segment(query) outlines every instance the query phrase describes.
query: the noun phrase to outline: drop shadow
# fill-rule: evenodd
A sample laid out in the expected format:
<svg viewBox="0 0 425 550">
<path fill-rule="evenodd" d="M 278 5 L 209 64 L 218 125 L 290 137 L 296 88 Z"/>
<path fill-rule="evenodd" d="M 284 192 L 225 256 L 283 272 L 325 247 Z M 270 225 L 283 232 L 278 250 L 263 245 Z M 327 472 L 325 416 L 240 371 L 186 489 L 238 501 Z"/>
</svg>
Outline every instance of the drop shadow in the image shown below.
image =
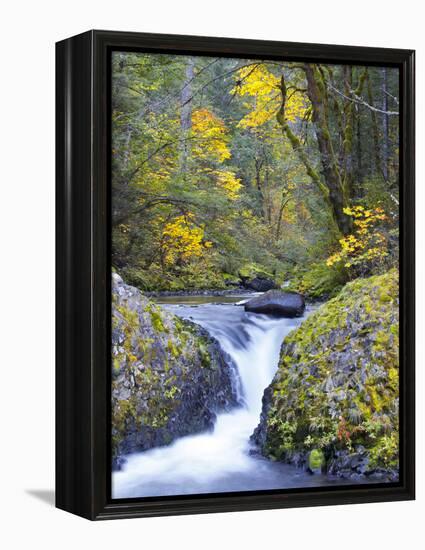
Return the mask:
<svg viewBox="0 0 425 550">
<path fill-rule="evenodd" d="M 28 489 L 24 491 L 27 492 L 25 493 L 41 501 L 50 506 L 55 506 L 55 491 L 52 489 Z"/>
</svg>

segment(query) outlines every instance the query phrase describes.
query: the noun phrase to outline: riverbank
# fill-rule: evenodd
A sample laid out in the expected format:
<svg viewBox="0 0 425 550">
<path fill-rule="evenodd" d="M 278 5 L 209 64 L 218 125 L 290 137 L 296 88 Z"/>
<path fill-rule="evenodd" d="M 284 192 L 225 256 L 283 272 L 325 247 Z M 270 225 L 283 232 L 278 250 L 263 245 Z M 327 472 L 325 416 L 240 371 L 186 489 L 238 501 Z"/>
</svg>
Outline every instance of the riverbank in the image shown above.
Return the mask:
<svg viewBox="0 0 425 550">
<path fill-rule="evenodd" d="M 360 348 L 372 342 L 378 358 L 382 355 L 383 326 L 377 325 L 377 335 L 370 321 L 392 311 L 392 301 L 396 294 L 387 277 L 386 282 L 374 278 L 362 280 L 350 285 L 338 298 L 319 306 L 308 302 L 303 317 L 288 319 L 247 312 L 241 307 L 234 307 L 242 297 L 263 294 L 245 290 L 237 294 L 233 291 L 162 293 L 152 298 L 159 305 L 145 305 L 159 334 L 150 332 L 149 341 L 160 339 L 162 348 L 171 352 L 153 390 L 156 407 L 165 397 L 178 406 L 181 396 L 178 390 L 183 373 L 179 367 L 182 352 L 176 353 L 174 326 L 190 322 L 196 333 L 212 339 L 235 375 L 233 381 L 234 403 L 224 407 L 219 402 L 211 403 L 204 428 L 189 426 L 184 417 L 174 416 L 171 439 L 151 438 L 149 447 L 138 447 L 145 429 L 139 429 L 121 473 L 114 473 L 116 492 L 120 497 L 213 492 L 220 492 L 222 487 L 233 487 L 237 490 L 271 489 L 334 484 L 391 481 L 397 479 L 397 466 L 392 463 L 389 468 L 371 457 L 367 442 L 357 435 L 356 446 L 350 447 L 355 434 L 363 429 L 375 430 L 379 441 L 376 454 L 395 438 L 396 432 L 388 434 L 384 425 L 389 413 L 387 404 L 377 418 L 376 407 L 380 408 L 381 390 L 370 377 L 362 382 L 368 393 L 361 403 L 347 401 L 352 394 L 357 371 L 353 366 L 353 359 L 361 357 Z M 338 372 L 324 379 L 319 376 L 322 362 L 316 368 L 303 358 L 315 351 L 319 362 L 329 356 Z M 210 381 L 196 375 L 186 386 L 190 400 L 195 399 L 201 382 L 204 392 L 216 392 Z M 282 374 L 293 354 L 295 359 L 290 370 L 290 387 L 281 390 Z M 205 344 L 192 340 L 193 353 L 205 353 Z M 342 345 L 347 346 L 359 330 L 360 337 L 354 341 L 355 350 L 350 354 Z M 158 364 L 142 362 L 141 370 L 156 370 Z M 150 417 L 151 431 L 160 433 L 156 418 Z M 356 426 L 362 414 L 367 416 L 364 426 Z M 287 400 L 284 407 L 274 404 L 277 398 Z M 322 325 L 326 322 L 332 333 L 329 337 Z M 320 418 L 325 422 L 329 433 L 324 433 Z M 312 413 L 303 414 L 304 406 L 311 407 Z M 165 387 L 170 374 L 171 391 Z M 170 324 L 166 320 L 177 318 L 181 321 Z M 298 352 L 295 345 L 299 340 L 303 344 Z M 208 371 L 210 362 L 200 362 Z M 370 372 L 360 365 L 360 374 Z M 133 397 L 136 401 L 139 390 L 136 386 Z M 279 381 L 278 394 L 272 387 Z M 355 325 L 349 326 L 350 319 L 354 319 Z M 133 289 L 145 301 L 149 300 Z M 391 316 L 385 322 L 396 321 Z M 369 376 L 377 376 L 376 369 Z M 331 443 L 334 436 L 338 444 Z"/>
<path fill-rule="evenodd" d="M 271 385 L 265 390 L 260 423 L 252 438 L 265 456 L 315 470 L 331 473 L 354 480 L 397 481 L 399 463 L 399 323 L 398 272 L 393 270 L 383 275 L 358 279 L 346 285 L 336 297 L 327 302 L 284 340 L 281 350 L 278 370 Z"/>
<path fill-rule="evenodd" d="M 191 296 L 215 296 L 248 295 L 257 295 L 258 292 L 244 288 L 238 287 L 234 287 L 236 288 L 228 289 L 189 290 L 171 291 L 152 291 L 143 293 L 145 296 L 154 298 L 159 297 L 180 297 Z"/>
<path fill-rule="evenodd" d="M 113 462 L 114 468 L 120 468 L 124 462 L 123 455 L 169 444 L 178 438 L 186 435 L 213 429 L 217 411 L 236 407 L 237 400 L 234 388 L 232 364 L 228 361 L 216 340 L 203 328 L 179 317 L 155 304 L 133 287 L 126 285 L 118 275 L 114 274 L 112 283 L 112 426 Z"/>
<path fill-rule="evenodd" d="M 324 475 L 313 477 L 307 472 L 292 466 L 271 461 L 257 454 L 249 438 L 259 421 L 263 391 L 272 379 L 278 363 L 280 345 L 285 336 L 300 324 L 304 318 L 276 318 L 248 313 L 242 307 L 234 307 L 234 303 L 211 303 L 210 297 L 202 296 L 203 302 L 195 305 L 176 303 L 160 304 L 164 314 L 177 316 L 184 322 L 190 321 L 206 331 L 220 346 L 225 356 L 235 367 L 237 374 L 237 404 L 229 410 L 217 408 L 213 427 L 202 432 L 180 437 L 168 446 L 162 446 L 128 455 L 122 470 L 113 474 L 113 493 L 116 498 L 210 493 L 236 491 L 263 490 L 328 485 L 334 485 L 338 480 Z"/>
</svg>

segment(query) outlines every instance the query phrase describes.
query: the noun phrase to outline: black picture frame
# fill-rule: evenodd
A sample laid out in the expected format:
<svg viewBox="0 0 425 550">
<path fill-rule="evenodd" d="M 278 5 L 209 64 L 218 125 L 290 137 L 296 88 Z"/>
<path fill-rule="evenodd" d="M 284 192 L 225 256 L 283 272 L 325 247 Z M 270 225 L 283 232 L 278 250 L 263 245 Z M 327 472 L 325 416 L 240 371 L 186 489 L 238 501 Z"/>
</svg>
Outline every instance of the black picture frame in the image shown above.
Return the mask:
<svg viewBox="0 0 425 550">
<path fill-rule="evenodd" d="M 101 31 L 93 30 L 56 43 L 56 214 L 57 218 L 56 265 L 57 292 L 56 325 L 56 507 L 92 520 L 168 515 L 404 500 L 415 499 L 415 477 L 414 284 L 414 168 L 415 160 L 414 51 L 409 50 L 294 43 L 238 39 Z M 307 60 L 321 62 L 399 67 L 400 71 L 400 224 L 401 228 L 400 285 L 400 360 L 400 481 L 395 483 L 301 489 L 248 493 L 237 493 L 111 501 L 109 497 L 110 473 L 110 274 L 109 105 L 110 53 L 118 50 L 293 60 Z"/>
</svg>

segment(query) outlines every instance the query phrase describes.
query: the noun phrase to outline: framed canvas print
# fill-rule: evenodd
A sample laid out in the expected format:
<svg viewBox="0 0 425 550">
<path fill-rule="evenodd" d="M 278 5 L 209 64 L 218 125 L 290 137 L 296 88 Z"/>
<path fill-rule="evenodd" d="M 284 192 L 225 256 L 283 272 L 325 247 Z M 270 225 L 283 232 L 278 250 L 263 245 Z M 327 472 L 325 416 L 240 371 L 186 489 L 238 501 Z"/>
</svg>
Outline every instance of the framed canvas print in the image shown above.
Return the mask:
<svg viewBox="0 0 425 550">
<path fill-rule="evenodd" d="M 91 31 L 57 43 L 57 507 L 90 519 L 100 519 L 414 499 L 414 52 L 404 50 L 114 32 Z"/>
</svg>

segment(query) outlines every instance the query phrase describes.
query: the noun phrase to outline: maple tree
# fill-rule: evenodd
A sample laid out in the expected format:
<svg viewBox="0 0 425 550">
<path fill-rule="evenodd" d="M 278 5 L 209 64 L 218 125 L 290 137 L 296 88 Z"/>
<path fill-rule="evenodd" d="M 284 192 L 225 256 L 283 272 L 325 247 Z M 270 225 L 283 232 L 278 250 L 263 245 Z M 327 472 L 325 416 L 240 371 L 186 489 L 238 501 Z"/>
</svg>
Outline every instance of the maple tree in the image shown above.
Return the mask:
<svg viewBox="0 0 425 550">
<path fill-rule="evenodd" d="M 194 140 L 193 151 L 194 156 L 203 159 L 209 158 L 221 163 L 232 156 L 228 146 L 229 139 L 228 132 L 223 122 L 213 113 L 206 108 L 195 110 L 192 114 L 192 131 L 195 138 Z"/>
<path fill-rule="evenodd" d="M 164 258 L 164 262 L 169 265 L 173 265 L 179 263 L 189 262 L 192 258 L 198 258 L 204 255 L 206 249 L 211 248 L 211 242 L 204 240 L 204 230 L 193 223 L 194 216 L 190 213 L 185 216 L 179 216 L 166 224 L 163 229 L 162 234 L 162 250 Z"/>
<path fill-rule="evenodd" d="M 371 263 L 378 263 L 383 262 L 388 255 L 387 244 L 388 237 L 382 228 L 382 224 L 387 218 L 382 208 L 378 207 L 369 210 L 360 205 L 344 209 L 344 213 L 353 218 L 353 233 L 343 237 L 339 240 L 340 250 L 330 256 L 327 260 L 327 265 L 332 266 L 338 263 L 343 263 L 345 268 L 355 268 L 360 274 L 362 267 L 367 266 Z"/>
</svg>

